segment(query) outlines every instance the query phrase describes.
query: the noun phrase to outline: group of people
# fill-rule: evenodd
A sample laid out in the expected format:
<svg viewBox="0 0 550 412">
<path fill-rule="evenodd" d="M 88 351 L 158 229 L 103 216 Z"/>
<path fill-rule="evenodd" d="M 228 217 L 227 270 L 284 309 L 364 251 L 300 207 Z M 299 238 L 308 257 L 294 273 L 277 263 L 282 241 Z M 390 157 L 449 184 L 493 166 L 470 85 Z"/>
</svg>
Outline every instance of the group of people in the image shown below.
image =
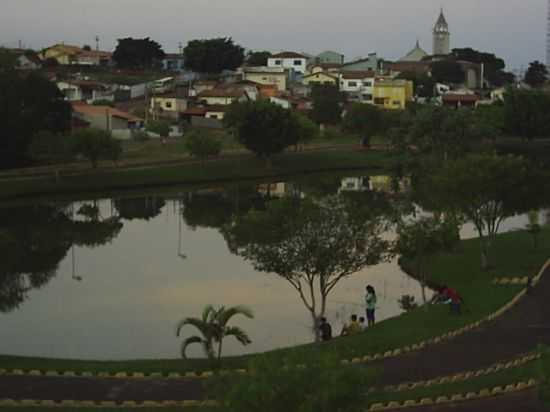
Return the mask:
<svg viewBox="0 0 550 412">
<path fill-rule="evenodd" d="M 359 333 L 368 329 L 366 328 L 375 325 L 375 313 L 377 301 L 376 293 L 374 288 L 371 284 L 366 287 L 365 301 L 366 309 L 366 325 L 365 322 L 365 317 L 360 317 L 356 314 L 352 314 L 349 322 L 344 325 L 341 332 L 341 336 L 347 336 Z M 325 317 L 320 319 L 319 330 L 320 337 L 322 341 L 327 341 L 332 339 L 332 327 Z"/>
</svg>

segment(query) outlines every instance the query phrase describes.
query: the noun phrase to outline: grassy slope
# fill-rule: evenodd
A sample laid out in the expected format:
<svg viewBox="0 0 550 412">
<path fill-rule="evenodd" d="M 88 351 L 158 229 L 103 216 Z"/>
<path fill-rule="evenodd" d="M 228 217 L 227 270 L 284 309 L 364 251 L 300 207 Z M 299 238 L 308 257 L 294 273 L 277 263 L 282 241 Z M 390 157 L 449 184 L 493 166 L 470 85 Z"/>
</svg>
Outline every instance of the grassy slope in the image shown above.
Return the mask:
<svg viewBox="0 0 550 412">
<path fill-rule="evenodd" d="M 62 177 L 57 183 L 53 176 L 26 180 L 10 180 L 0 181 L 0 199 L 35 195 L 74 192 L 79 193 L 140 187 L 235 180 L 276 176 L 287 176 L 316 171 L 361 168 L 378 168 L 391 167 L 396 157 L 388 153 L 378 152 L 367 152 L 344 150 L 332 150 L 292 153 L 287 153 L 277 156 L 274 160 L 272 168 L 268 169 L 262 161 L 252 156 L 233 158 L 226 158 L 204 164 L 194 163 L 172 166 L 159 166 L 147 168 L 123 170 L 93 171 L 86 175 Z"/>
<path fill-rule="evenodd" d="M 491 283 L 494 276 L 523 276 L 536 272 L 548 257 L 546 246 L 550 244 L 550 230 L 546 229 L 541 233 L 539 250 L 533 250 L 531 238 L 526 232 L 512 232 L 500 235 L 495 243 L 494 252 L 496 267 L 492 272 L 482 272 L 479 267 L 479 244 L 477 239 L 463 241 L 459 251 L 452 255 L 439 256 L 431 264 L 432 279 L 440 283 L 446 283 L 456 288 L 464 297 L 467 303 L 466 313 L 460 316 L 451 316 L 446 305 L 439 305 L 422 308 L 378 324 L 367 332 L 354 336 L 335 339 L 330 344 L 318 345 L 312 344 L 268 352 L 268 356 L 286 356 L 291 352 L 308 359 L 318 353 L 336 353 L 339 358 L 348 358 L 381 352 L 411 344 L 453 330 L 487 315 L 505 304 L 520 290 L 520 286 L 496 286 Z M 203 360 L 145 360 L 104 362 L 29 358 L 6 356 L 0 356 L 0 365 L 5 368 L 70 370 L 79 371 L 104 371 L 113 372 L 122 371 L 163 372 L 198 370 L 208 369 L 208 364 Z M 245 367 L 250 356 L 224 358 L 224 367 L 229 368 Z"/>
</svg>

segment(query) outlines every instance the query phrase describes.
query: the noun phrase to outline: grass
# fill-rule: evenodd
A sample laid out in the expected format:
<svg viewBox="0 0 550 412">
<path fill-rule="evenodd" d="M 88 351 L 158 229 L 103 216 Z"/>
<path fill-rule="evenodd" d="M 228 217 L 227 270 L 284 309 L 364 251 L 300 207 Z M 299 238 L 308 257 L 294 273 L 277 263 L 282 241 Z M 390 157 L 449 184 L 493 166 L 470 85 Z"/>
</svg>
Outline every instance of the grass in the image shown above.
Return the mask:
<svg viewBox="0 0 550 412">
<path fill-rule="evenodd" d="M 362 168 L 379 169 L 384 168 L 389 169 L 399 158 L 390 153 L 369 151 L 331 150 L 308 151 L 292 153 L 284 153 L 274 157 L 272 168 L 267 168 L 263 161 L 251 155 L 236 157 L 228 157 L 208 162 L 203 165 L 198 162 L 174 165 L 165 165 L 128 169 L 91 170 L 86 174 L 63 176 L 56 182 L 54 175 L 27 179 L 7 179 L 0 181 L 0 199 L 16 198 L 50 194 L 81 193 L 167 185 L 186 184 L 239 180 L 268 177 L 288 176 L 321 171 L 358 169 Z"/>
<path fill-rule="evenodd" d="M 436 305 L 420 308 L 380 323 L 366 332 L 358 335 L 335 339 L 330 343 L 321 345 L 309 344 L 267 352 L 265 355 L 279 359 L 290 355 L 310 359 L 314 355 L 331 354 L 341 359 L 345 359 L 377 353 L 413 344 L 456 329 L 480 319 L 497 310 L 510 300 L 522 288 L 518 286 L 496 286 L 491 283 L 495 276 L 523 276 L 536 273 L 548 257 L 548 253 L 544 246 L 550 244 L 550 229 L 544 229 L 540 235 L 540 246 L 538 250 L 533 249 L 531 236 L 526 231 L 517 231 L 499 235 L 494 244 L 493 255 L 496 266 L 491 272 L 485 272 L 480 269 L 478 239 L 463 240 L 457 252 L 436 257 L 430 265 L 431 280 L 441 284 L 445 283 L 454 287 L 461 293 L 466 302 L 465 313 L 459 316 L 450 316 L 447 305 Z M 17 368 L 27 370 L 34 369 L 83 372 L 83 371 L 116 373 L 121 371 L 151 373 L 158 372 L 165 373 L 208 369 L 209 365 L 203 359 L 177 360 L 173 359 L 157 360 L 99 361 L 71 360 L 0 356 L 0 364 L 7 369 Z M 257 355 L 224 358 L 224 367 L 230 369 L 246 367 L 250 359 Z"/>
</svg>

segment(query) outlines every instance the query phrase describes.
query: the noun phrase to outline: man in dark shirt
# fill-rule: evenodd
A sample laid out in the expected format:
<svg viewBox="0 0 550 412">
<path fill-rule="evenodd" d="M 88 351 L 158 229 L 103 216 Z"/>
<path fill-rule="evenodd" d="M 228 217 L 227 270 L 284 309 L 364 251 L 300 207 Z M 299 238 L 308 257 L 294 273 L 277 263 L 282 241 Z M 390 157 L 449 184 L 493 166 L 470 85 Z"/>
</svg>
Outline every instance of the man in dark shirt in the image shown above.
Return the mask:
<svg viewBox="0 0 550 412">
<path fill-rule="evenodd" d="M 319 328 L 321 340 L 324 341 L 328 341 L 332 339 L 332 330 L 331 326 L 327 321 L 326 317 L 321 317 Z"/>
</svg>

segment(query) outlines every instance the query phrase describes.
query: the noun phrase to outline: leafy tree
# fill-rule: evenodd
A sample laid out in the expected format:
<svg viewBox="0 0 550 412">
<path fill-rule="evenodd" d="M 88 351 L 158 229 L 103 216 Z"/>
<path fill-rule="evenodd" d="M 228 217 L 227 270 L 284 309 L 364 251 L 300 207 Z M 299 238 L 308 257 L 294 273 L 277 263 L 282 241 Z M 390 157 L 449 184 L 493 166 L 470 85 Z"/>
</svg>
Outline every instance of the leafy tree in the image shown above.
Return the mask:
<svg viewBox="0 0 550 412">
<path fill-rule="evenodd" d="M 545 137 L 550 136 L 550 96 L 538 90 L 529 91 L 512 88 L 508 88 L 504 96 L 504 112 L 505 126 L 508 133 L 518 136 L 527 141 L 530 141 L 538 137 Z"/>
<path fill-rule="evenodd" d="M 29 146 L 34 135 L 41 131 L 48 131 L 55 134 L 62 134 L 70 130 L 71 118 L 71 105 L 65 101 L 65 97 L 54 84 L 37 74 L 32 73 L 25 76 L 15 72 L 0 72 L 0 120 L 2 124 L 2 130 L 0 134 L 0 168 L 19 166 L 23 165 L 28 160 Z"/>
<path fill-rule="evenodd" d="M 431 71 L 432 77 L 435 82 L 446 83 L 459 84 L 465 82 L 465 74 L 460 64 L 453 60 L 443 60 L 432 63 L 431 67 Z"/>
<path fill-rule="evenodd" d="M 503 157 L 476 154 L 450 162 L 439 169 L 434 175 L 428 184 L 432 189 L 432 197 L 441 205 L 445 205 L 446 210 L 457 211 L 461 213 L 474 224 L 479 237 L 481 248 L 481 265 L 484 270 L 491 266 L 491 248 L 500 227 L 501 222 L 506 218 L 520 212 L 532 209 L 540 202 L 546 192 L 547 184 L 544 175 L 541 171 L 528 168 L 528 163 L 521 158 L 511 157 Z"/>
<path fill-rule="evenodd" d="M 332 356 L 325 356 L 309 360 L 296 356 L 280 360 L 263 355 L 256 358 L 249 365 L 249 374 L 233 374 L 218 377 L 214 387 L 219 402 L 223 409 L 232 412 L 255 412 L 260 410 L 264 412 L 296 411 L 303 412 L 317 411 L 322 412 L 359 412 L 365 410 L 368 388 L 374 382 L 374 373 L 369 369 L 342 366 L 340 360 Z M 307 362 L 307 367 L 302 366 Z"/>
<path fill-rule="evenodd" d="M 255 269 L 267 273 L 274 273 L 287 281 L 296 291 L 312 317 L 314 326 L 325 313 L 328 296 L 340 280 L 351 276 L 366 267 L 376 264 L 388 258 L 388 243 L 380 237 L 385 227 L 383 219 L 370 215 L 367 209 L 359 209 L 344 199 L 335 197 L 328 197 L 320 201 L 286 198 L 272 201 L 268 203 L 265 211 L 253 210 L 224 229 L 224 234 L 232 252 L 252 262 Z"/>
<path fill-rule="evenodd" d="M 224 122 L 225 126 L 233 129 L 236 134 L 238 141 L 259 157 L 266 159 L 267 165 L 269 168 L 272 155 L 282 152 L 286 148 L 299 142 L 299 134 L 300 128 L 295 116 L 293 116 L 292 112 L 268 101 L 259 101 L 255 102 L 233 103 L 229 108 L 224 118 Z"/>
<path fill-rule="evenodd" d="M 29 149 L 31 158 L 36 161 L 51 162 L 66 161 L 72 159 L 72 145 L 71 138 L 65 135 L 55 134 L 48 131 L 40 131 L 33 136 Z"/>
<path fill-rule="evenodd" d="M 406 72 L 401 72 L 397 78 L 402 79 L 409 80 L 413 82 L 414 86 L 414 93 L 417 97 L 429 99 L 434 97 L 434 93 L 435 83 L 434 79 L 426 73 Z"/>
<path fill-rule="evenodd" d="M 90 45 L 86 44 L 84 45 L 83 45 L 82 49 L 86 51 L 91 51 L 92 49 Z"/>
<path fill-rule="evenodd" d="M 146 125 L 146 130 L 159 135 L 162 138 L 166 138 L 169 136 L 170 132 L 170 123 L 164 120 L 149 120 Z"/>
<path fill-rule="evenodd" d="M 385 120 L 383 111 L 379 108 L 370 104 L 354 103 L 347 112 L 344 118 L 343 128 L 347 131 L 359 134 L 364 139 L 368 141 L 374 136 L 378 134 L 384 130 Z"/>
<path fill-rule="evenodd" d="M 77 130 L 72 136 L 74 143 L 74 152 L 90 160 L 93 168 L 97 168 L 98 162 L 101 159 L 107 159 L 116 160 L 116 156 L 115 152 L 119 150 L 114 147 L 120 148 L 120 142 L 115 141 L 109 132 L 99 129 L 90 128 Z"/>
<path fill-rule="evenodd" d="M 160 62 L 165 56 L 165 54 L 160 44 L 147 37 L 141 39 L 127 38 L 119 39 L 118 44 L 113 54 L 113 59 L 119 68 L 136 69 L 152 69 L 158 66 Z"/>
<path fill-rule="evenodd" d="M 421 283 L 424 303 L 426 303 L 425 288 L 428 277 L 427 268 L 430 261 L 435 255 L 441 252 L 451 250 L 459 240 L 458 229 L 455 225 L 446 221 L 430 217 L 420 219 L 410 223 L 401 223 L 398 228 L 398 238 L 395 247 L 396 253 L 406 260 L 413 267 L 414 275 L 418 277 Z"/>
<path fill-rule="evenodd" d="M 338 86 L 319 84 L 312 85 L 311 96 L 313 106 L 312 117 L 318 124 L 338 124 L 341 120 L 343 98 Z"/>
<path fill-rule="evenodd" d="M 524 76 L 524 81 L 532 87 L 537 88 L 545 84 L 548 79 L 548 69 L 545 64 L 538 61 L 534 61 L 529 64 L 529 67 Z"/>
<path fill-rule="evenodd" d="M 452 54 L 457 61 L 466 61 L 484 65 L 484 77 L 494 86 L 499 87 L 514 82 L 514 75 L 504 71 L 506 65 L 503 59 L 499 58 L 491 53 L 482 52 L 469 48 L 453 48 Z"/>
<path fill-rule="evenodd" d="M 253 314 L 251 310 L 244 306 L 237 306 L 226 308 L 223 306 L 216 308 L 211 305 L 207 305 L 204 309 L 201 318 L 188 317 L 180 321 L 176 328 L 176 334 L 179 338 L 181 330 L 184 326 L 189 325 L 193 326 L 200 331 L 201 336 L 196 335 L 186 338 L 183 342 L 181 348 L 181 356 L 186 359 L 186 350 L 189 345 L 197 343 L 201 345 L 206 355 L 210 361 L 217 361 L 218 365 L 220 364 L 223 346 L 223 339 L 229 336 L 234 336 L 242 345 L 249 345 L 251 341 L 247 334 L 240 328 L 227 325 L 231 318 L 237 315 L 243 315 L 249 318 L 253 318 Z"/>
<path fill-rule="evenodd" d="M 193 40 L 188 43 L 184 50 L 184 54 L 187 67 L 196 72 L 216 74 L 226 70 L 233 70 L 240 66 L 244 60 L 244 49 L 239 45 L 235 44 L 231 38 L 212 38 L 214 39 Z"/>
<path fill-rule="evenodd" d="M 293 115 L 298 128 L 297 132 L 298 138 L 298 144 L 305 144 L 310 142 L 319 137 L 319 129 L 315 123 L 306 116 L 297 112 L 293 112 L 292 115 Z"/>
<path fill-rule="evenodd" d="M 267 66 L 268 60 L 271 56 L 272 54 L 268 51 L 249 51 L 246 57 L 246 64 L 249 66 Z"/>
<path fill-rule="evenodd" d="M 184 142 L 186 150 L 191 154 L 191 156 L 199 158 L 203 164 L 206 159 L 211 156 L 216 156 L 220 154 L 222 146 L 222 144 L 220 140 L 200 129 L 194 129 L 185 136 L 185 141 Z"/>
</svg>

